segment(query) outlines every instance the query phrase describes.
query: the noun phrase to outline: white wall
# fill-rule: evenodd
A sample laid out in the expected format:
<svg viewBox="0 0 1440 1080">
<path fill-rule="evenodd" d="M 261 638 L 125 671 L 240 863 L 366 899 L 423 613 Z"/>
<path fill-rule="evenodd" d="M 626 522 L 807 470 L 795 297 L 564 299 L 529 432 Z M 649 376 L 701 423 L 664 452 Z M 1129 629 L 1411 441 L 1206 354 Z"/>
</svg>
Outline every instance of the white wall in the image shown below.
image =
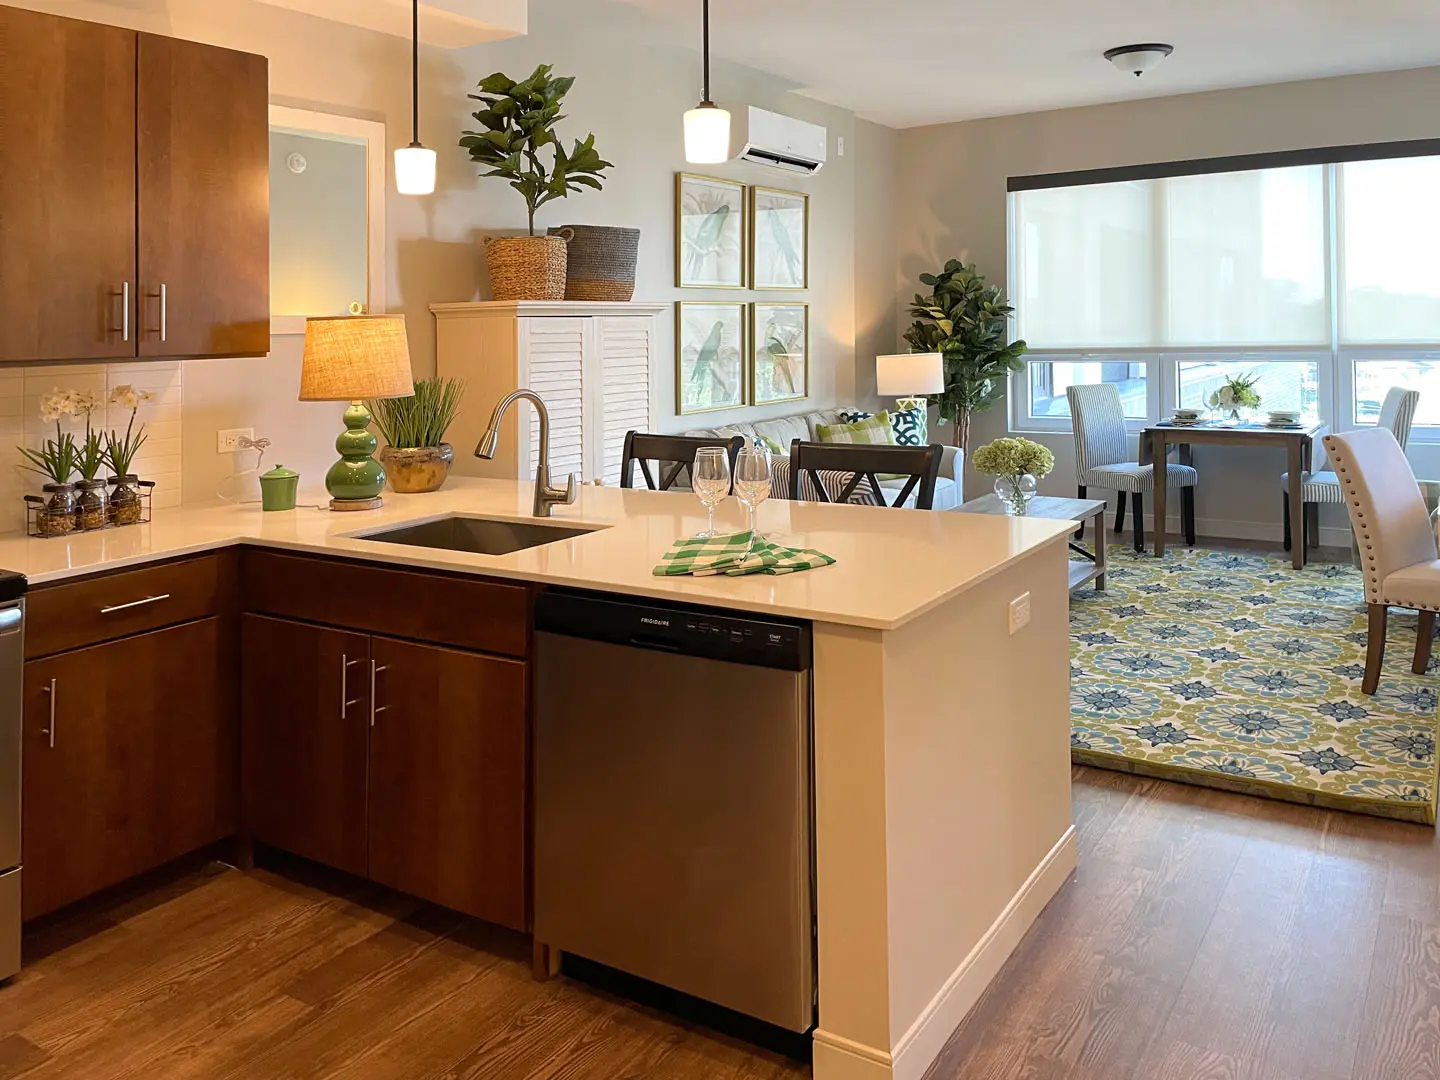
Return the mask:
<svg viewBox="0 0 1440 1080">
<path fill-rule="evenodd" d="M 407 314 L 416 373 L 434 371 L 432 302 L 487 298 L 481 239 L 487 233 L 524 230 L 524 203 L 501 181 L 480 179 L 457 140 L 476 104 L 465 98 L 479 80 L 496 69 L 521 78 L 542 61 L 578 78 L 561 130 L 569 140 L 594 130 L 601 155 L 615 163 L 602 193 L 586 193 L 544 208 L 536 227 L 579 222 L 638 226 L 643 230 L 636 299 L 759 299 L 763 294 L 675 289 L 673 266 L 673 172 L 684 167 L 680 115 L 699 98 L 699 55 L 639 45 L 633 8 L 602 0 L 582 25 L 557 16 L 549 0 L 532 0 L 529 36 L 455 51 L 422 48 L 421 138 L 440 152 L 438 191 L 428 198 L 401 197 L 389 185 L 386 203 L 390 309 Z M 857 176 L 864 179 L 867 205 L 892 207 L 893 133 L 856 121 L 849 113 L 794 94 L 780 78 L 717 62 L 713 76 L 715 98 L 723 104 L 752 103 L 823 124 L 830 132 L 832 160 L 818 177 L 807 179 L 747 165 L 726 165 L 708 171 L 739 180 L 805 190 L 812 195 L 811 289 L 805 297 L 812 305 L 812 393 L 810 401 L 706 416 L 705 425 L 849 403 L 855 396 L 856 264 L 864 259 L 866 332 L 890 338 L 887 315 L 893 293 L 886 230 L 874 228 L 856 252 Z M 250 0 L 12 0 L 30 8 L 197 40 L 269 56 L 272 102 L 386 121 L 391 149 L 410 140 L 409 43 L 403 39 L 315 18 Z M 296 403 L 301 339 L 276 338 L 267 359 L 188 361 L 184 364 L 183 493 L 185 500 L 208 500 L 235 462 L 214 452 L 216 429 L 248 426 L 275 441 L 266 462 L 282 461 L 316 480 L 328 465 L 340 423 L 334 406 Z M 662 319 L 661 359 L 655 377 L 660 402 L 673 401 L 673 320 Z M 689 420 L 662 413 L 655 426 L 668 431 L 694 426 Z M 488 413 L 492 403 L 475 400 L 464 407 Z M 847 141 L 846 157 L 833 156 L 841 137 Z M 859 169 L 862 147 L 875 156 Z"/>
<path fill-rule="evenodd" d="M 902 311 L 914 290 L 914 277 L 955 256 L 973 262 L 994 282 L 1004 284 L 1007 275 L 1006 182 L 1012 176 L 1295 149 L 1436 137 L 1440 132 L 1440 67 L 1205 93 L 911 129 L 899 133 L 899 174 L 896 191 L 902 284 L 896 303 Z M 1195 457 L 1202 474 L 1196 502 L 1202 532 L 1244 538 L 1280 538 L 1280 461 L 1263 451 L 1199 448 Z M 1057 452 L 1057 471 L 1042 484 L 1042 491 L 1073 495 L 1073 446 L 1069 435 L 1040 437 Z M 971 439 L 977 444 L 1004 433 L 1008 414 L 1002 405 L 977 420 Z M 1411 458 L 1419 475 L 1440 476 L 1440 447 L 1412 447 Z M 1347 542 L 1343 510 L 1326 508 L 1327 542 Z M 971 477 L 971 493 L 982 482 Z"/>
</svg>

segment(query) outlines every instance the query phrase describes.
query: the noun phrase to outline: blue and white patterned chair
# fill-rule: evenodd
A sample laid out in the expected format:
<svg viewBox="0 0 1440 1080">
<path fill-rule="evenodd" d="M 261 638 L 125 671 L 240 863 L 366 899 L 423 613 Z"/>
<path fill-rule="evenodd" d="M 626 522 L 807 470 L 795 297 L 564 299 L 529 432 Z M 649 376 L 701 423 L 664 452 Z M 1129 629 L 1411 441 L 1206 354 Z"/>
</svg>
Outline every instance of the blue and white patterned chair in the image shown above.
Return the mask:
<svg viewBox="0 0 1440 1080">
<path fill-rule="evenodd" d="M 1335 472 L 1331 471 L 1302 473 L 1302 498 L 1304 505 L 1304 516 L 1311 546 L 1318 546 L 1318 509 L 1320 504 L 1344 505 L 1346 500 Z M 1389 430 L 1402 450 L 1406 447 L 1418 405 L 1419 392 L 1397 387 L 1388 390 L 1382 405 L 1377 427 Z M 1284 472 L 1281 479 L 1285 550 L 1291 550 L 1292 544 L 1289 505 L 1289 473 Z"/>
<path fill-rule="evenodd" d="M 1091 487 L 1118 493 L 1115 526 L 1117 534 L 1124 528 L 1126 494 L 1130 496 L 1136 552 L 1144 550 L 1143 493 L 1154 491 L 1154 465 L 1129 461 L 1128 442 L 1122 403 L 1117 387 L 1108 383 L 1069 386 L 1066 390 L 1074 431 L 1078 496 L 1083 499 Z M 1192 466 L 1167 463 L 1165 481 L 1168 488 L 1180 488 L 1182 493 L 1182 523 L 1187 544 L 1195 544 L 1194 489 L 1198 482 L 1198 473 Z"/>
</svg>

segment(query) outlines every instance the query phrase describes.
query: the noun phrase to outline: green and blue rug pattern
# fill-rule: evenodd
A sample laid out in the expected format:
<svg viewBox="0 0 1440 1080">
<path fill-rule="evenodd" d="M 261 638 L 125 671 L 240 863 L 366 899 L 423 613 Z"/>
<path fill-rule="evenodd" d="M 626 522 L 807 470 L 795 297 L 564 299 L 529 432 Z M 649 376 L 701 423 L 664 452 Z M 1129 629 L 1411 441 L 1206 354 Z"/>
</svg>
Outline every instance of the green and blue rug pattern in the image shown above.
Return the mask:
<svg viewBox="0 0 1440 1080">
<path fill-rule="evenodd" d="M 1384 670 L 1376 696 L 1360 692 L 1366 648 L 1366 612 L 1360 571 L 1348 565 L 1314 564 L 1296 572 L 1286 557 L 1171 548 L 1161 560 L 1118 544 L 1110 549 L 1106 591 L 1077 590 L 1071 604 L 1072 757 L 1086 764 L 1297 802 L 1435 824 L 1437 661 L 1423 677 L 1410 673 L 1417 615 L 1392 609 Z"/>
</svg>

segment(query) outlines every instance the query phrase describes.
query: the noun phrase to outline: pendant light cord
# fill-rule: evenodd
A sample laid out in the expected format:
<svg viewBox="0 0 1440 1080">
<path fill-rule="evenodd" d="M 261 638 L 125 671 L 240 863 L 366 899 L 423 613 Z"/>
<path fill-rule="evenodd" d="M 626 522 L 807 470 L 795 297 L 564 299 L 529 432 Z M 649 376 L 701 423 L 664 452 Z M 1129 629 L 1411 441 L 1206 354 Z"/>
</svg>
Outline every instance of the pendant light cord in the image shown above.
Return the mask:
<svg viewBox="0 0 1440 1080">
<path fill-rule="evenodd" d="M 704 84 L 703 91 L 704 104 L 711 104 L 710 81 L 710 35 L 709 0 L 702 0 L 702 7 L 703 75 Z"/>
<path fill-rule="evenodd" d="M 412 147 L 421 145 L 418 136 L 419 107 L 418 102 L 419 88 L 418 65 L 418 31 L 419 27 L 418 16 L 419 0 L 413 0 L 412 11 Z"/>
</svg>

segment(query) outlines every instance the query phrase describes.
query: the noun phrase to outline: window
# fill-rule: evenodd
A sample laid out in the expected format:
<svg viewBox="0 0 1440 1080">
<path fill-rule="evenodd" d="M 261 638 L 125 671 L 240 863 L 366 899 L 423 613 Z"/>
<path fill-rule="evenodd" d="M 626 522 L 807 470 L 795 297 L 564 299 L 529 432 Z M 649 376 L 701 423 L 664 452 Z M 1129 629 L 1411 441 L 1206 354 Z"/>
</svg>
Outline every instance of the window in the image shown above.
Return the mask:
<svg viewBox="0 0 1440 1080">
<path fill-rule="evenodd" d="M 1028 343 L 1027 370 L 1013 379 L 1012 427 L 1068 430 L 1067 385 L 1106 382 L 1118 385 L 1130 427 L 1159 420 L 1177 406 L 1202 407 L 1228 376 L 1253 373 L 1265 408 L 1292 409 L 1338 428 L 1375 423 L 1385 394 L 1393 385 L 1420 390 L 1413 440 L 1440 441 L 1440 200 L 1440 155 L 1222 171 L 1012 191 L 1010 199 L 1010 295 L 1016 308 L 1016 335 Z"/>
</svg>

